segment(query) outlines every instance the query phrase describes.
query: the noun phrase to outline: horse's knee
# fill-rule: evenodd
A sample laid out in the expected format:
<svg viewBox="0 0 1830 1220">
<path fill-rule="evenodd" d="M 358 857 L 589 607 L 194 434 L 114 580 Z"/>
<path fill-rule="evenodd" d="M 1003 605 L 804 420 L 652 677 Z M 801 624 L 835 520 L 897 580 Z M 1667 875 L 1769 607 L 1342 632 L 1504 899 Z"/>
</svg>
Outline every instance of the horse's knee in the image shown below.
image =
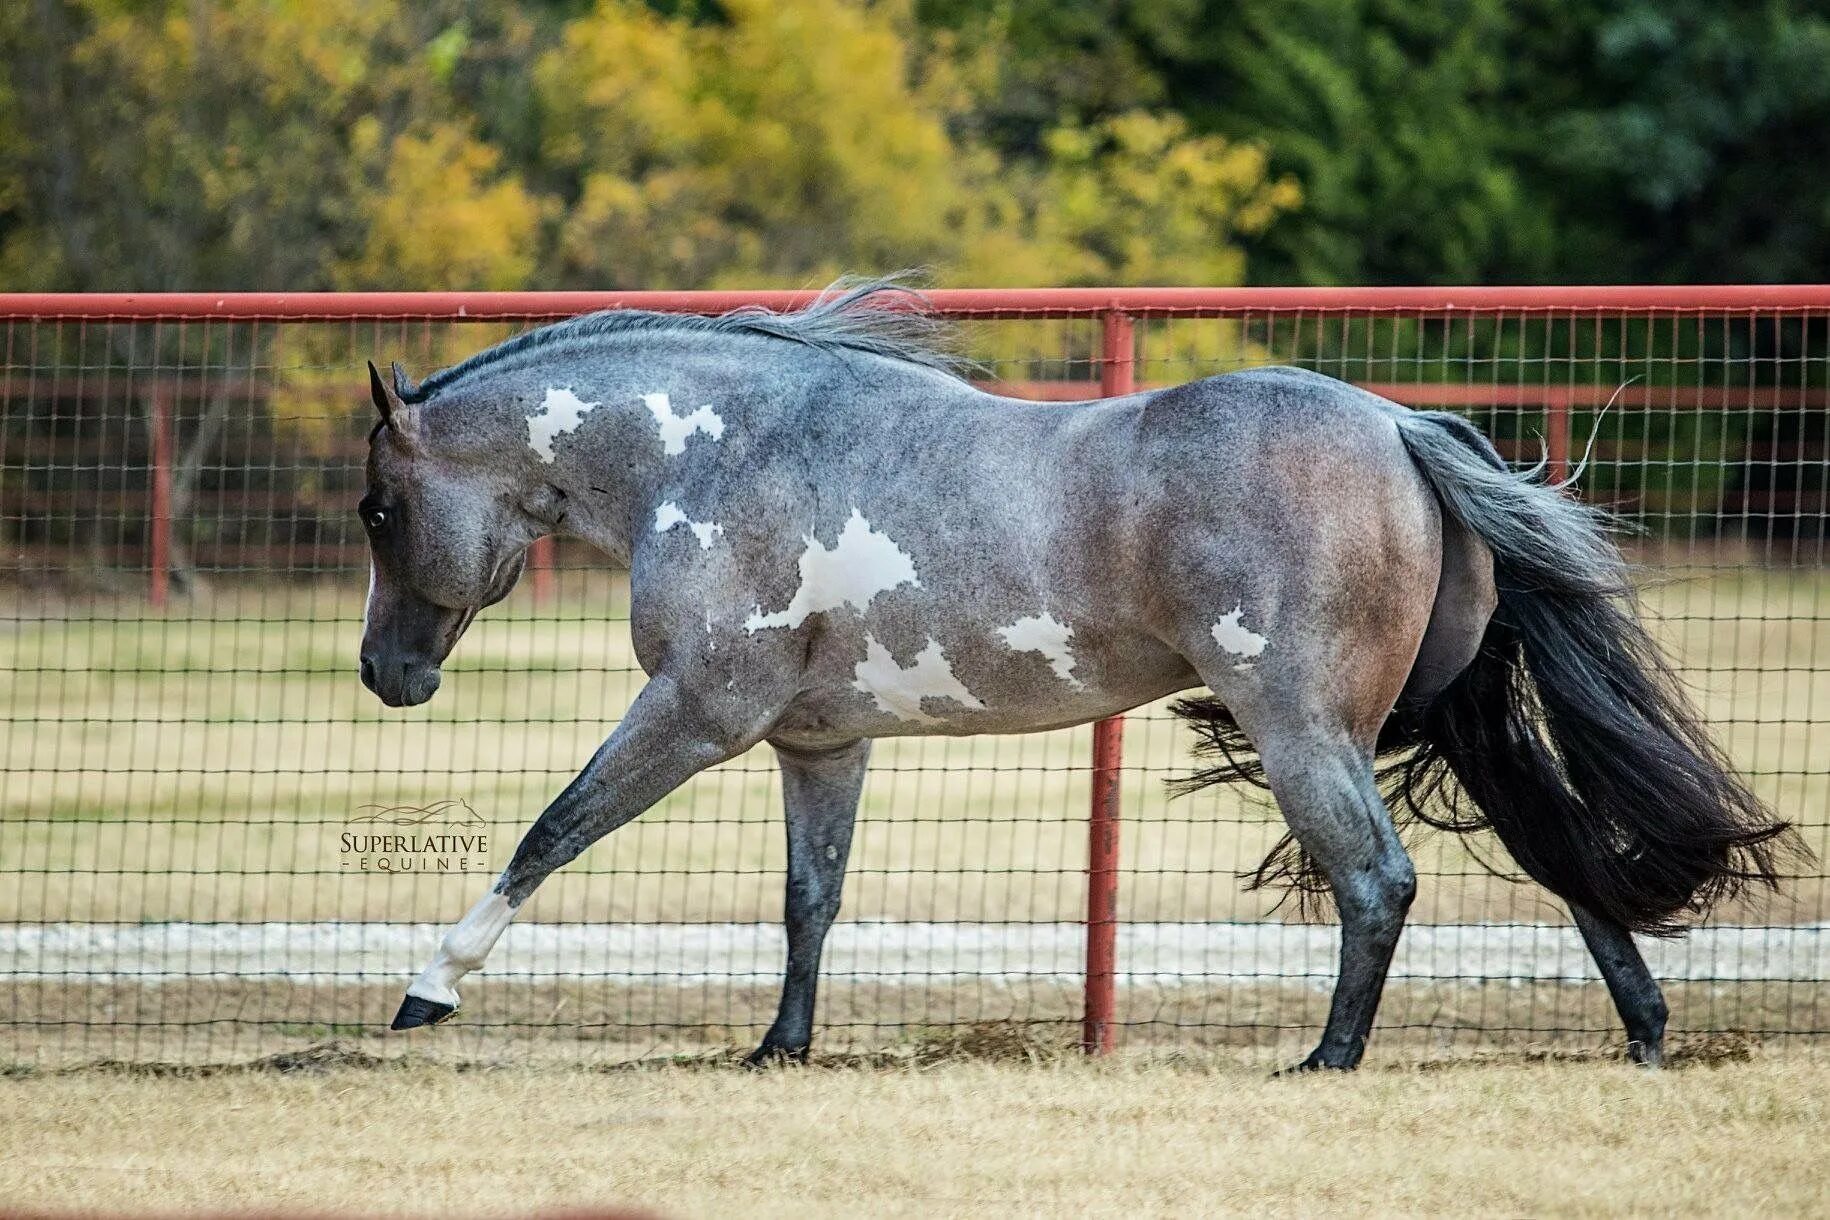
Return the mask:
<svg viewBox="0 0 1830 1220">
<path fill-rule="evenodd" d="M 1415 866 L 1394 838 L 1377 851 L 1366 865 L 1348 870 L 1348 875 L 1330 877 L 1344 919 L 1350 919 L 1375 935 L 1395 937 L 1403 924 L 1417 892 Z"/>
<path fill-rule="evenodd" d="M 1388 850 L 1381 853 L 1379 864 L 1375 869 L 1376 881 L 1382 904 L 1404 913 L 1408 911 L 1416 896 L 1417 886 L 1415 867 L 1402 847 L 1393 841 Z"/>
</svg>

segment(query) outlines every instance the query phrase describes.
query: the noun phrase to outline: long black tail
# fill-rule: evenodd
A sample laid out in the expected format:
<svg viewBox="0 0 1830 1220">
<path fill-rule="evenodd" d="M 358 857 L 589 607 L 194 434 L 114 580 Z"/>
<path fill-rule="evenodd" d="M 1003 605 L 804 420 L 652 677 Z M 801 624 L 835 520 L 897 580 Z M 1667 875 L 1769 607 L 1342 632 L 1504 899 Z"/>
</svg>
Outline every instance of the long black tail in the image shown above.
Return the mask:
<svg viewBox="0 0 1830 1220">
<path fill-rule="evenodd" d="M 1776 888 L 1784 858 L 1805 852 L 1794 833 L 1738 779 L 1638 617 L 1625 563 L 1608 536 L 1607 517 L 1535 479 L 1511 473 L 1480 432 L 1456 415 L 1415 412 L 1399 424 L 1408 450 L 1446 509 L 1484 539 L 1495 557 L 1500 602 L 1476 660 L 1430 706 L 1397 711 L 1379 742 L 1382 781 L 1395 816 L 1459 832 L 1491 828 L 1524 872 L 1564 899 L 1640 932 L 1671 935 L 1682 930 L 1681 915 L 1702 913 L 1752 882 Z M 1177 705 L 1223 762 L 1182 785 L 1259 777 L 1235 724 L 1211 699 L 1192 699 Z M 1259 866 L 1255 883 L 1288 882 L 1312 894 L 1325 888 L 1325 878 L 1288 838 Z"/>
</svg>

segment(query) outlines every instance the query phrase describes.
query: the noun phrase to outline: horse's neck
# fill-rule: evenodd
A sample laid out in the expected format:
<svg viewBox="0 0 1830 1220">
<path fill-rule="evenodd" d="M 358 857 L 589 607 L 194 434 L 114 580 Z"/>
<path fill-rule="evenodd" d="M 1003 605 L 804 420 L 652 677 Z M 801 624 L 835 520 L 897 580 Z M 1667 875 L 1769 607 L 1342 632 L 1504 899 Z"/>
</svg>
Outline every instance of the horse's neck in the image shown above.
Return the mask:
<svg viewBox="0 0 1830 1220">
<path fill-rule="evenodd" d="M 811 397 L 835 394 L 835 387 L 861 386 L 856 368 L 833 379 L 833 356 L 775 340 L 735 337 L 725 350 L 709 349 L 704 338 L 661 335 L 585 351 L 579 358 L 551 362 L 532 372 L 533 398 L 541 405 L 523 422 L 526 445 L 532 449 L 531 477 L 562 489 L 566 503 L 566 531 L 625 561 L 632 543 L 683 485 L 691 485 L 696 467 L 720 464 L 738 446 L 753 460 L 775 445 L 796 446 L 790 434 L 802 426 Z M 925 369 L 886 364 L 862 355 L 869 364 L 870 398 L 878 404 L 916 393 L 927 403 L 943 392 L 982 399 L 976 390 Z M 681 501 L 674 508 L 688 518 L 702 506 Z M 821 397 L 822 410 L 840 409 L 842 402 Z"/>
<path fill-rule="evenodd" d="M 565 521 L 559 528 L 626 562 L 633 538 L 652 522 L 667 486 L 697 462 L 712 459 L 741 410 L 737 369 L 665 350 L 588 352 L 578 361 L 555 362 L 533 373 L 533 409 L 522 422 L 533 495 L 541 494 L 541 485 L 561 491 Z"/>
</svg>

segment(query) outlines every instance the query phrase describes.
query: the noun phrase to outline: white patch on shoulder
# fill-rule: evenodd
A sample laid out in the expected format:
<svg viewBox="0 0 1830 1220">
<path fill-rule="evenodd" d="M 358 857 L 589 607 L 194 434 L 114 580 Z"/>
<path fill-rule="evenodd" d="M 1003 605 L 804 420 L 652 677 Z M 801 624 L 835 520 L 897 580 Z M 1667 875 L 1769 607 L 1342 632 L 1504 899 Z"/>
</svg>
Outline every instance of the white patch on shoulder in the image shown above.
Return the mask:
<svg viewBox="0 0 1830 1220">
<path fill-rule="evenodd" d="M 1263 653 L 1269 642 L 1267 638 L 1246 628 L 1242 623 L 1243 606 L 1242 603 L 1212 626 L 1212 635 L 1217 645 L 1232 655 L 1247 658 L 1255 657 Z"/>
<path fill-rule="evenodd" d="M 759 604 L 744 622 L 748 633 L 772 627 L 798 628 L 809 615 L 849 605 L 861 613 L 875 596 L 905 583 L 921 587 L 913 561 L 887 534 L 875 530 L 855 507 L 830 551 L 811 535 L 804 537 L 806 547 L 799 561 L 800 584 L 786 608 L 765 614 Z"/>
<path fill-rule="evenodd" d="M 1010 625 L 998 628 L 998 632 L 1012 651 L 1028 651 L 1040 653 L 1047 661 L 1055 675 L 1078 690 L 1084 689 L 1084 683 L 1072 674 L 1076 663 L 1070 648 L 1073 630 L 1047 613 L 1019 619 Z"/>
<path fill-rule="evenodd" d="M 584 402 L 569 388 L 548 387 L 546 391 L 542 407 L 527 418 L 530 448 L 546 462 L 551 464 L 555 459 L 554 442 L 562 434 L 576 431 L 580 427 L 584 414 L 602 404 L 597 402 Z"/>
<path fill-rule="evenodd" d="M 905 720 L 920 723 L 939 723 L 941 719 L 923 712 L 922 701 L 929 698 L 950 699 L 968 708 L 983 709 L 985 705 L 956 678 L 939 644 L 930 637 L 910 668 L 902 668 L 888 650 L 867 632 L 865 637 L 866 658 L 856 666 L 854 688 L 872 696 L 879 709 Z"/>
<path fill-rule="evenodd" d="M 684 453 L 687 441 L 695 432 L 702 432 L 715 441 L 721 439 L 724 431 L 724 422 L 709 404 L 701 405 L 683 418 L 674 414 L 668 393 L 645 393 L 642 398 L 659 426 L 664 453 L 675 456 Z"/>
<path fill-rule="evenodd" d="M 697 538 L 702 549 L 711 549 L 714 537 L 724 533 L 724 526 L 715 522 L 693 522 L 681 511 L 675 502 L 669 501 L 662 504 L 656 512 L 654 531 L 661 534 L 678 525 L 685 524 Z"/>
</svg>

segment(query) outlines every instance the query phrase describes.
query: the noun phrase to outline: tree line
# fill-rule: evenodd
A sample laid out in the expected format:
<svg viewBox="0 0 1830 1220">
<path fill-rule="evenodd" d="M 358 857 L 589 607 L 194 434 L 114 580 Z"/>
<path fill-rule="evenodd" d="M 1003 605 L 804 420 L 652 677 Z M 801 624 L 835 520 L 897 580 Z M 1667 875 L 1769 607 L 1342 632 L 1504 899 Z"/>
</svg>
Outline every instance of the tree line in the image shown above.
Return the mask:
<svg viewBox="0 0 1830 1220">
<path fill-rule="evenodd" d="M 922 265 L 947 284 L 1318 283 L 1821 279 L 1829 232 L 1830 20 L 1824 5 L 1657 0 L 346 0 L 21 0 L 0 10 L 0 286 L 13 290 L 803 286 L 849 271 Z"/>
</svg>

